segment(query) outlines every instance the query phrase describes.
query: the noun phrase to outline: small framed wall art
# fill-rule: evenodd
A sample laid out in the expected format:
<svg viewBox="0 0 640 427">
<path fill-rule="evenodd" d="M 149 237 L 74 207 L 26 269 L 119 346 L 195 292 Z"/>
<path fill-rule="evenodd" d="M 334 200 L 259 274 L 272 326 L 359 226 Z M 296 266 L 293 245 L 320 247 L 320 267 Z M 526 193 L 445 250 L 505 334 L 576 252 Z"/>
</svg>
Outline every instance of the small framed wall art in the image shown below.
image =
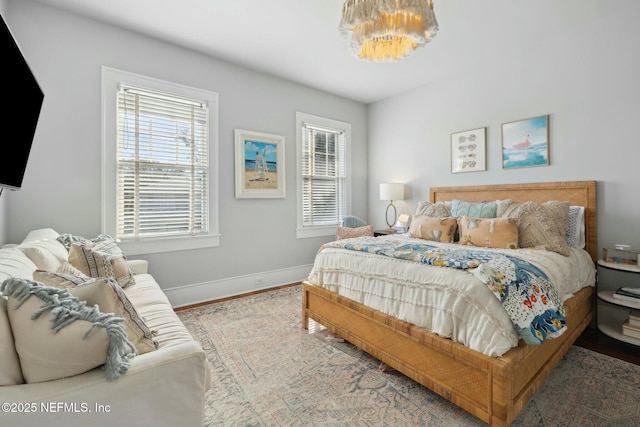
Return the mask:
<svg viewBox="0 0 640 427">
<path fill-rule="evenodd" d="M 284 137 L 278 135 L 235 129 L 234 133 L 235 139 L 235 198 L 285 198 L 285 174 Z"/>
<path fill-rule="evenodd" d="M 549 165 L 549 115 L 535 117 L 502 124 L 502 149 L 503 169 L 510 169 L 537 166 L 544 166 Z"/>
<path fill-rule="evenodd" d="M 451 172 L 455 173 L 482 171 L 486 171 L 486 127 L 475 129 L 451 134 Z"/>
</svg>

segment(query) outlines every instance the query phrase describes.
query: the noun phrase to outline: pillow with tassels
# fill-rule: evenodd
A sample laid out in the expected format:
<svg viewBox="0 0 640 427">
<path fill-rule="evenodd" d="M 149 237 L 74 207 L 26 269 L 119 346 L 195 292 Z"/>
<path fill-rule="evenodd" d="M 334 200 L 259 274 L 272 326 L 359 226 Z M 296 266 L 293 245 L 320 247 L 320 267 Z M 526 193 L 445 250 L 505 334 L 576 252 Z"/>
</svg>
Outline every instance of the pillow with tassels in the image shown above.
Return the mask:
<svg viewBox="0 0 640 427">
<path fill-rule="evenodd" d="M 111 313 L 101 313 L 97 306 L 91 307 L 71 295 L 68 290 L 46 286 L 34 281 L 18 278 L 11 278 L 4 281 L 0 287 L 2 294 L 8 298 L 7 305 L 8 315 L 25 383 L 37 383 L 77 375 L 103 365 L 107 379 L 111 381 L 126 373 L 130 365 L 130 361 L 137 353 L 135 348 L 128 338 L 123 326 L 123 319 L 116 317 Z"/>
</svg>

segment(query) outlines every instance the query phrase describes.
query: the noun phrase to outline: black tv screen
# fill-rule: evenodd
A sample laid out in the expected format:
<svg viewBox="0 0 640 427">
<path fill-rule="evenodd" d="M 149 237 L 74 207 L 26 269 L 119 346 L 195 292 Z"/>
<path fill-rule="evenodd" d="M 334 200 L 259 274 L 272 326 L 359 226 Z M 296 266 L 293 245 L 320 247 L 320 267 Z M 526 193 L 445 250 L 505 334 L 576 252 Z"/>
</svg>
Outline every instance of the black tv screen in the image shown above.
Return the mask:
<svg viewBox="0 0 640 427">
<path fill-rule="evenodd" d="M 0 115 L 2 122 L 2 130 L 3 152 L 0 164 L 0 186 L 12 189 L 20 189 L 21 187 L 43 101 L 44 95 L 9 28 L 0 14 L 0 46 L 1 68 L 5 84 L 13 86 L 13 90 L 9 90 L 10 98 L 5 99 L 5 111 Z"/>
</svg>

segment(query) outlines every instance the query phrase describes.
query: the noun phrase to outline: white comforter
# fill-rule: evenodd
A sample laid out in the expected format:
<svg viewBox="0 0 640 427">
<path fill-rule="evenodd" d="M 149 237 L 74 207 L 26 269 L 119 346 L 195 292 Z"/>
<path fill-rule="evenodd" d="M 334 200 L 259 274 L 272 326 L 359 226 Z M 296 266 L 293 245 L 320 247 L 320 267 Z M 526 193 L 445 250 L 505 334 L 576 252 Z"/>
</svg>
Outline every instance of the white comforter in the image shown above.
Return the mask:
<svg viewBox="0 0 640 427">
<path fill-rule="evenodd" d="M 518 335 L 507 312 L 489 288 L 467 271 L 452 268 L 440 267 L 364 252 L 335 248 L 326 248 L 318 253 L 308 281 L 387 314 L 419 326 L 490 356 L 500 356 L 518 344 Z M 581 249 L 572 248 L 568 257 L 549 251 L 528 249 L 506 250 L 475 248 L 473 250 L 487 250 L 500 252 L 519 257 L 533 264 L 545 272 L 563 302 L 583 287 L 595 285 L 595 267 L 588 253 Z M 378 237 L 386 239 L 418 240 L 403 235 Z M 429 242 L 429 244 L 447 247 L 453 244 Z"/>
</svg>

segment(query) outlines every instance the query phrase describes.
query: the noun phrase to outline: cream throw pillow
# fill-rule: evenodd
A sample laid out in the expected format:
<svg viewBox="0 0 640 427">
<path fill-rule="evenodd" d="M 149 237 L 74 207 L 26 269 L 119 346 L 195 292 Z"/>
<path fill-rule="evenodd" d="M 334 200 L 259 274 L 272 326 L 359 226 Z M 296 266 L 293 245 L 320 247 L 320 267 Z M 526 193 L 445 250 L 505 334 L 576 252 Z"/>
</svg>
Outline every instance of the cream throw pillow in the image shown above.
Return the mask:
<svg viewBox="0 0 640 427">
<path fill-rule="evenodd" d="M 77 375 L 98 367 L 104 365 L 108 381 L 115 379 L 127 371 L 130 359 L 135 356 L 135 349 L 127 337 L 120 319 L 110 314 L 101 313 L 96 307 L 90 308 L 70 295 L 67 290 L 50 287 L 26 279 L 12 278 L 4 281 L 1 288 L 4 295 L 8 297 L 8 315 L 24 379 L 28 383 L 42 382 Z"/>
</svg>

